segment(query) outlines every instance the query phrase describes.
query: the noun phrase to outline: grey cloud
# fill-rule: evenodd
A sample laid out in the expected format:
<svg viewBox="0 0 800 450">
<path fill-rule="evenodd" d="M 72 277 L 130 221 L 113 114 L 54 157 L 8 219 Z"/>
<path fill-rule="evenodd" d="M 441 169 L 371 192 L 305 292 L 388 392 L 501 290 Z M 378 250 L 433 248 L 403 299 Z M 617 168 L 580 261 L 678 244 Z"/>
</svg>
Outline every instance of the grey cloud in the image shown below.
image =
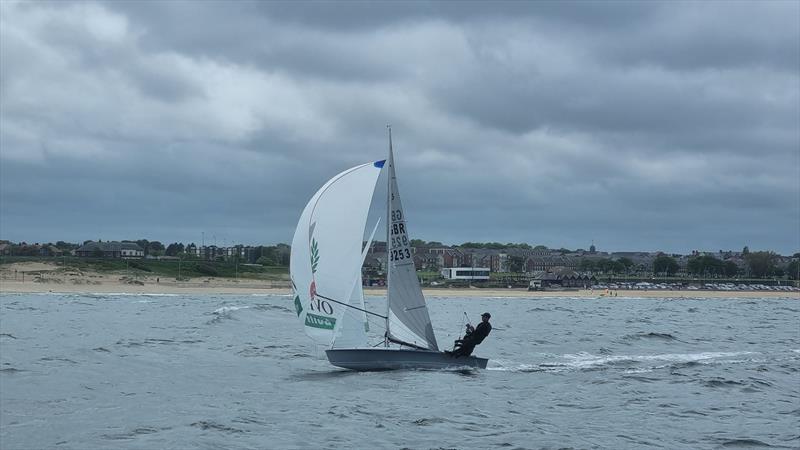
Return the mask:
<svg viewBox="0 0 800 450">
<path fill-rule="evenodd" d="M 494 20 L 528 18 L 539 18 L 563 23 L 597 27 L 615 26 L 642 19 L 651 13 L 652 9 L 635 1 L 611 2 L 583 2 L 579 7 L 555 1 L 531 2 L 507 1 L 485 2 L 351 2 L 334 4 L 320 1 L 316 2 L 257 2 L 258 8 L 269 16 L 315 27 L 330 28 L 378 28 L 393 24 L 403 24 L 435 17 L 459 22 L 481 20 Z"/>
<path fill-rule="evenodd" d="M 414 237 L 453 243 L 481 240 L 514 241 L 587 248 L 593 238 L 603 249 L 666 250 L 765 248 L 794 253 L 800 246 L 800 160 L 800 87 L 798 6 L 793 3 L 737 3 L 735 8 L 706 4 L 633 2 L 537 3 L 336 3 L 221 2 L 7 3 L 2 4 L 0 88 L 0 238 L 16 240 L 150 239 L 199 242 L 199 235 L 249 243 L 288 242 L 303 204 L 327 178 L 352 165 L 384 157 L 387 148 L 385 124 L 393 123 L 400 183 Z"/>
</svg>

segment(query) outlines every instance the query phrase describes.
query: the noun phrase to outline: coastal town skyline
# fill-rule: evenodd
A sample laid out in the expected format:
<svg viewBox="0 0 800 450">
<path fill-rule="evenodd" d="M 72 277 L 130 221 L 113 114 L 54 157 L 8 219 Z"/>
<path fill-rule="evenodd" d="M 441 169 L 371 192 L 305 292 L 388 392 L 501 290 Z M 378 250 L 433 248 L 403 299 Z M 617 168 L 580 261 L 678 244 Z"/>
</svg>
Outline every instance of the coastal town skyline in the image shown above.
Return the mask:
<svg viewBox="0 0 800 450">
<path fill-rule="evenodd" d="M 723 254 L 740 255 L 752 252 L 769 252 L 782 257 L 796 257 L 800 253 L 800 249 L 784 253 L 771 249 L 746 246 L 736 249 L 710 249 L 696 248 L 684 253 L 657 249 L 653 250 L 643 249 L 605 249 L 599 247 L 593 242 L 584 247 L 549 246 L 542 244 L 533 244 L 525 242 L 508 242 L 490 241 L 486 242 L 468 241 L 453 244 L 435 240 L 429 241 L 413 238 L 411 247 L 434 248 L 457 248 L 471 250 L 498 250 L 513 249 L 533 252 L 540 250 L 556 253 L 579 253 L 605 255 L 648 254 L 652 255 L 661 254 L 679 256 L 690 256 L 710 254 Z M 291 248 L 290 242 L 263 243 L 244 243 L 225 239 L 217 241 L 213 235 L 208 242 L 201 237 L 201 241 L 183 240 L 153 240 L 145 238 L 133 239 L 87 239 L 75 241 L 60 240 L 36 241 L 32 240 L 12 241 L 0 238 L 0 254 L 9 254 L 4 250 L 12 246 L 52 246 L 62 249 L 73 249 L 92 242 L 138 243 L 142 245 L 154 244 L 156 251 L 141 248 L 146 253 L 162 255 L 169 254 L 168 247 L 180 245 L 181 249 L 191 247 L 197 252 L 203 248 L 231 249 L 235 248 L 282 247 Z M 372 243 L 370 253 L 376 248 L 385 248 L 386 240 L 375 239 Z"/>
</svg>

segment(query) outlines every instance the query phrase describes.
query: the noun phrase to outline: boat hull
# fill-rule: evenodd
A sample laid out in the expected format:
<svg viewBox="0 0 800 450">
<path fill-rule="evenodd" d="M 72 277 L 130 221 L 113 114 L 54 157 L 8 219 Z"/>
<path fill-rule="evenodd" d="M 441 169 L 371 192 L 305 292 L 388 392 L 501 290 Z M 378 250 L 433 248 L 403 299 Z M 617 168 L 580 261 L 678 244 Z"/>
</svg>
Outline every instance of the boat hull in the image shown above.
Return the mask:
<svg viewBox="0 0 800 450">
<path fill-rule="evenodd" d="M 485 369 L 489 359 L 472 356 L 455 357 L 442 352 L 417 350 L 395 349 L 376 348 L 372 349 L 336 349 L 326 350 L 326 354 L 330 363 L 335 366 L 358 371 L 371 371 L 409 369 L 454 369 L 468 367 Z"/>
</svg>

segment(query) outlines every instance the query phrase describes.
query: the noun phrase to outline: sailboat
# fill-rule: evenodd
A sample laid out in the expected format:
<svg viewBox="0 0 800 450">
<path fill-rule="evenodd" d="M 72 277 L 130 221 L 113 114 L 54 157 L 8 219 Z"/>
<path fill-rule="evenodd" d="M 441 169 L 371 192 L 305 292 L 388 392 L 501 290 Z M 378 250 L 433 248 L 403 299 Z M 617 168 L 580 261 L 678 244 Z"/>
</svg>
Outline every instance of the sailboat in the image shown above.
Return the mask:
<svg viewBox="0 0 800 450">
<path fill-rule="evenodd" d="M 439 350 L 428 309 L 416 274 L 405 215 L 399 193 L 394 164 L 391 131 L 389 127 L 389 159 L 366 163 L 346 170 L 333 177 L 314 194 L 302 212 L 292 241 L 290 265 L 290 274 L 294 295 L 294 308 L 306 333 L 317 345 L 324 346 L 327 358 L 332 365 L 357 371 L 407 369 L 440 369 L 468 367 L 485 368 L 488 360 L 474 356 L 456 357 Z M 368 310 L 365 305 L 361 276 L 361 269 L 381 219 L 375 223 L 365 246 L 364 239 L 372 199 L 382 170 L 387 172 L 386 226 L 387 252 L 387 294 L 385 310 L 379 312 Z M 383 340 L 373 346 L 367 341 L 371 321 L 384 327 Z"/>
</svg>

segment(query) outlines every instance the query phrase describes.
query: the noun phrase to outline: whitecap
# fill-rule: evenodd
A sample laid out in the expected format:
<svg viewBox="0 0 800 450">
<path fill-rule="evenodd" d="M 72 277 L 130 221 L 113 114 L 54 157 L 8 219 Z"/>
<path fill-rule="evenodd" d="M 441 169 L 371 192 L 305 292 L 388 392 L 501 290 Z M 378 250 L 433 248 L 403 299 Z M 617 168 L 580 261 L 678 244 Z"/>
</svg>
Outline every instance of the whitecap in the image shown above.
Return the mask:
<svg viewBox="0 0 800 450">
<path fill-rule="evenodd" d="M 598 356 L 583 352 L 576 354 L 564 354 L 564 358 L 570 360 L 566 365 L 578 368 L 582 368 L 600 366 L 624 362 L 645 362 L 649 361 L 678 362 L 682 363 L 691 362 L 703 363 L 712 360 L 755 354 L 755 352 L 746 352 L 704 352 L 698 353 L 676 354 L 636 355 L 628 355 Z"/>
<path fill-rule="evenodd" d="M 243 309 L 247 309 L 251 307 L 249 306 L 223 306 L 213 311 L 213 314 L 227 314 L 227 313 Z"/>
</svg>

